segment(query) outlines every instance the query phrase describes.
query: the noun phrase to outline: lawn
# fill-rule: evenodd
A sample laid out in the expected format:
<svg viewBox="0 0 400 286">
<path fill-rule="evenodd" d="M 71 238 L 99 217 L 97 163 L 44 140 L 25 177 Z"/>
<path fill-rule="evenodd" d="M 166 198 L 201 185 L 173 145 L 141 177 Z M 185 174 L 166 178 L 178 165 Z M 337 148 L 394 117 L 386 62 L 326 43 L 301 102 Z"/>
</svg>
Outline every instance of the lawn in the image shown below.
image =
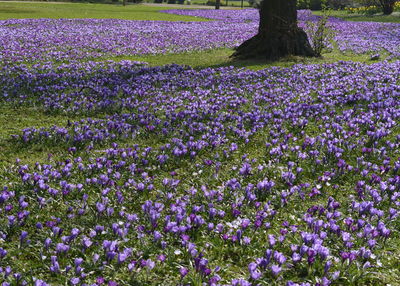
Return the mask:
<svg viewBox="0 0 400 286">
<path fill-rule="evenodd" d="M 159 13 L 159 11 L 165 9 L 165 7 L 158 7 L 143 5 L 128 5 L 124 7 L 120 4 L 103 4 L 81 3 L 65 3 L 21 2 L 14 2 L 2 1 L 0 4 L 0 19 L 10 19 L 39 18 L 50 18 L 54 19 L 67 18 L 83 18 L 106 19 L 142 20 L 178 21 L 204 21 L 204 19 L 198 19 L 191 17 Z M 188 7 L 182 6 L 183 9 Z"/>
<path fill-rule="evenodd" d="M 399 23 L 400 21 L 400 13 L 396 12 L 391 15 L 381 15 L 383 14 L 375 15 L 351 14 L 345 11 L 328 11 L 329 15 L 343 19 L 348 21 L 369 22 L 388 22 Z M 313 12 L 317 15 L 321 15 L 324 13 L 317 11 Z"/>
<path fill-rule="evenodd" d="M 222 8 L 223 7 L 241 7 L 242 5 L 242 1 L 238 0 L 227 0 L 229 1 L 224 0 L 226 1 L 221 1 Z M 191 4 L 200 5 L 207 5 L 205 4 L 209 1 L 205 0 L 192 0 L 191 3 Z M 250 6 L 249 2 L 243 0 L 243 7 L 245 8 L 249 8 Z"/>
<path fill-rule="evenodd" d="M 17 19 L 30 18 L 87 18 L 106 19 L 145 20 L 180 21 L 202 21 L 203 19 L 173 15 L 169 14 L 159 13 L 160 10 L 169 9 L 168 5 L 159 6 L 141 5 L 130 4 L 124 7 L 120 4 L 103 4 L 81 3 L 63 3 L 23 2 L 1 1 L 0 10 L 0 19 L 9 19 L 13 18 Z M 350 21 L 364 21 L 387 22 L 400 22 L 400 16 L 398 13 L 388 16 L 378 15 L 374 16 L 370 16 L 355 14 L 350 14 L 345 11 L 329 11 L 330 15 Z M 188 5 L 171 5 L 170 7 L 174 9 L 187 9 L 192 7 Z M 229 1 L 228 6 L 236 7 L 241 5 L 239 1 Z M 194 0 L 191 4 L 200 5 L 204 5 L 206 1 L 198 1 Z M 248 2 L 244 0 L 244 7 L 249 9 Z M 321 12 L 315 11 L 315 15 L 321 15 Z M 206 6 L 203 8 L 211 8 Z"/>
<path fill-rule="evenodd" d="M 349 21 L 330 19 L 327 26 L 334 32 L 320 58 L 288 57 L 275 62 L 259 60 L 238 61 L 230 58 L 236 46 L 256 32 L 259 14 L 254 10 L 188 10 L 176 9 L 165 14 L 166 6 L 47 3 L 29 3 L 1 2 L 0 15 L 0 38 L 0 181 L 0 280 L 5 285 L 278 285 L 397 285 L 400 280 L 400 127 L 400 25 L 394 16 L 385 18 L 390 23 Z M 306 23 L 318 20 L 310 11 L 299 11 L 299 22 L 313 38 L 313 28 Z"/>
</svg>

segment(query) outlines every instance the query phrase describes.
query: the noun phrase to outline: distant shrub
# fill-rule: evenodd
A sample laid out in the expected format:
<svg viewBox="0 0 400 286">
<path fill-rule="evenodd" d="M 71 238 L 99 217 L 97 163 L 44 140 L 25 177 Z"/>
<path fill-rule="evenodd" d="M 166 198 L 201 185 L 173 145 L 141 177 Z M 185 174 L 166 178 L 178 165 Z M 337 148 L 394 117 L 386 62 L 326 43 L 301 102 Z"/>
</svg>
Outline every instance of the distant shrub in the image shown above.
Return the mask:
<svg viewBox="0 0 400 286">
<path fill-rule="evenodd" d="M 311 45 L 314 51 L 317 56 L 321 56 L 324 49 L 327 49 L 333 41 L 334 37 L 334 31 L 327 26 L 329 16 L 324 11 L 324 16 L 320 17 L 318 21 L 306 21 L 306 30 L 310 37 Z"/>
<path fill-rule="evenodd" d="M 208 0 L 206 3 L 207 6 L 215 6 L 216 5 L 216 1 L 214 0 Z M 221 0 L 220 6 L 224 6 L 224 5 Z"/>
<path fill-rule="evenodd" d="M 382 12 L 385 12 L 385 6 L 379 5 L 375 5 L 377 4 L 373 1 L 361 1 L 361 3 L 365 5 L 364 6 L 358 7 L 352 7 L 346 8 L 346 11 L 352 14 L 355 13 L 357 14 L 372 15 Z M 397 1 L 391 4 L 394 6 L 389 6 L 389 11 L 385 14 L 391 13 L 390 10 L 396 11 L 400 11 L 400 1 Z"/>
<path fill-rule="evenodd" d="M 298 9 L 306 9 L 317 10 L 321 10 L 323 5 L 323 2 L 325 1 L 319 0 L 298 0 Z"/>
<path fill-rule="evenodd" d="M 343 9 L 344 9 L 352 4 L 352 1 L 348 0 L 328 0 L 327 5 L 331 8 L 336 10 Z"/>
<path fill-rule="evenodd" d="M 352 0 L 298 0 L 297 5 L 299 10 L 300 9 L 301 9 L 322 10 L 324 7 L 328 7 L 334 9 L 343 9 L 348 6 L 352 4 Z"/>
<path fill-rule="evenodd" d="M 381 12 L 386 15 L 390 14 L 397 9 L 399 9 L 399 5 L 400 5 L 398 0 L 357 0 L 357 2 L 364 6 L 363 7 L 359 7 L 355 12 L 369 15 Z"/>
<path fill-rule="evenodd" d="M 382 11 L 381 10 L 379 7 L 375 6 L 363 6 L 361 7 L 353 8 L 351 7 L 347 9 L 346 9 L 349 13 L 353 14 L 357 14 L 372 15 L 376 14 Z"/>
</svg>

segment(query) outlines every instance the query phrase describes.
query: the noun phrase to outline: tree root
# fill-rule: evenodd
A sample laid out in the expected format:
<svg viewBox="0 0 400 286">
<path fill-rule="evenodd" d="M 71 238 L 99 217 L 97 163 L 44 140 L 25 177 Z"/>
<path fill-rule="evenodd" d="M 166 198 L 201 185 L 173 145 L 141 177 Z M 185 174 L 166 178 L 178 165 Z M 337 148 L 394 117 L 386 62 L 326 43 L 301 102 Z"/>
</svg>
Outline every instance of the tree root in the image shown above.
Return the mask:
<svg viewBox="0 0 400 286">
<path fill-rule="evenodd" d="M 307 35 L 301 28 L 295 28 L 291 30 L 279 31 L 275 31 L 271 33 L 264 34 L 258 34 L 243 43 L 239 46 L 231 57 L 237 59 L 264 58 L 267 60 L 275 60 L 290 55 L 303 56 L 312 57 L 316 55 L 308 41 Z"/>
</svg>

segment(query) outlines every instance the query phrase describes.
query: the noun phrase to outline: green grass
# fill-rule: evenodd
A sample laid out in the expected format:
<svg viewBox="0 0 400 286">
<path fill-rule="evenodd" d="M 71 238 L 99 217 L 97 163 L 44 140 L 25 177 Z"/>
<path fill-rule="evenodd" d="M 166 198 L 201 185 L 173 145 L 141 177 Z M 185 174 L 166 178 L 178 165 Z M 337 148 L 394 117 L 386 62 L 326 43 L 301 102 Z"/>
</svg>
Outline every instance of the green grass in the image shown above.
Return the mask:
<svg viewBox="0 0 400 286">
<path fill-rule="evenodd" d="M 167 5 L 163 4 L 159 5 L 132 5 L 122 6 L 121 3 L 115 4 L 70 3 L 58 2 L 60 3 L 26 2 L 18 2 L 0 1 L 0 19 L 9 19 L 13 18 L 17 19 L 26 18 L 96 18 L 100 19 L 105 18 L 133 20 L 152 20 L 175 21 L 207 21 L 201 18 L 160 13 L 161 10 L 172 9 L 180 9 L 199 8 L 187 5 Z M 381 15 L 375 15 L 371 16 L 356 14 L 350 14 L 345 11 L 330 11 L 330 16 L 338 17 L 350 21 L 394 22 L 400 23 L 400 13 L 396 12 L 389 16 Z M 228 1 L 228 7 L 241 7 L 241 1 Z M 207 0 L 192 0 L 191 5 L 205 5 Z M 244 8 L 249 8 L 248 1 L 243 1 Z M 315 11 L 315 15 L 322 15 L 322 11 Z M 222 0 L 221 4 L 226 6 L 226 1 Z"/>
<path fill-rule="evenodd" d="M 49 153 L 58 153 L 61 148 L 56 148 L 44 146 L 37 146 L 28 149 L 19 147 L 12 143 L 11 136 L 15 134 L 19 134 L 22 129 L 29 127 L 34 127 L 38 128 L 43 127 L 49 127 L 53 125 L 66 125 L 68 120 L 75 120 L 69 115 L 62 115 L 46 114 L 41 108 L 27 107 L 13 107 L 3 104 L 0 107 L 0 124 L 2 127 L 0 130 L 0 169 L 14 162 L 17 157 L 25 161 L 30 162 L 43 161 Z"/>
<path fill-rule="evenodd" d="M 106 18 L 132 20 L 151 20 L 174 21 L 209 21 L 205 19 L 187 16 L 183 16 L 164 13 L 160 13 L 159 11 L 168 9 L 168 7 L 162 6 L 134 5 L 128 5 L 124 7 L 120 4 L 102 4 L 80 3 L 52 3 L 30 2 L 0 2 L 0 19 L 5 19 L 40 18 L 92 18 L 101 19 Z M 173 6 L 173 9 L 181 8 L 179 7 Z M 182 8 L 187 8 L 187 6 L 182 6 Z"/>
<path fill-rule="evenodd" d="M 221 0 L 221 6 L 224 7 L 241 7 L 242 3 L 240 0 L 231 0 L 225 1 L 227 0 Z M 191 4 L 200 5 L 207 5 L 205 4 L 209 1 L 207 0 L 192 0 L 191 3 Z M 243 0 L 243 7 L 245 8 L 249 8 L 251 7 L 248 1 L 247 0 Z M 211 3 L 215 2 L 215 0 L 210 0 L 213 2 Z"/>
<path fill-rule="evenodd" d="M 66 146 L 39 144 L 21 147 L 9 138 L 13 134 L 20 134 L 20 130 L 27 127 L 48 127 L 54 125 L 66 126 L 68 120 L 74 121 L 80 119 L 67 115 L 46 113 L 40 108 L 22 106 L 13 107 L 3 104 L 0 108 L 0 160 L 0 181 L 10 181 L 7 168 L 19 157 L 25 163 L 32 164 L 37 161 L 46 162 L 49 153 L 55 157 L 66 157 Z M 157 12 L 167 8 L 141 5 L 130 5 L 126 7 L 115 5 L 98 4 L 36 3 L 6 3 L 0 5 L 0 19 L 13 18 L 113 18 L 144 20 L 203 20 L 197 18 L 177 16 Z M 337 62 L 341 60 L 368 63 L 373 63 L 367 55 L 343 54 L 337 51 L 327 52 L 320 58 L 288 57 L 277 62 L 266 62 L 262 59 L 254 60 L 234 60 L 230 58 L 234 49 L 224 48 L 207 51 L 172 54 L 101 58 L 95 60 L 122 60 L 126 59 L 147 62 L 152 66 L 156 66 L 174 63 L 191 66 L 197 68 L 233 66 L 257 70 L 273 66 L 289 67 L 295 64 L 317 64 Z M 400 252 L 398 234 L 397 232 L 394 237 L 390 239 L 381 252 L 383 261 L 387 268 L 383 271 L 378 271 L 371 281 L 365 280 L 365 285 L 381 285 L 386 284 L 397 285 L 400 278 L 399 265 Z M 210 240 L 212 256 L 208 258 L 216 265 L 223 265 L 226 259 L 232 266 L 222 270 L 247 275 L 246 259 L 240 260 L 246 253 L 240 252 L 240 248 L 222 243 L 220 239 Z M 251 158 L 266 158 L 266 150 L 258 147 L 265 143 L 266 134 L 260 133 L 258 141 L 256 140 L 243 151 Z M 341 17 L 353 21 L 382 21 L 379 16 L 369 17 L 357 15 L 349 15 L 342 12 L 333 12 L 332 16 Z M 153 277 L 153 283 L 175 285 L 176 281 L 161 272 L 156 276 L 151 276 L 148 285 Z M 316 201 L 309 201 L 305 204 L 300 201 L 293 201 L 287 208 L 300 213 Z M 190 166 L 183 163 L 177 171 L 181 177 L 182 181 L 189 181 L 192 174 Z M 241 161 L 242 153 L 238 154 L 227 163 L 221 174 L 226 174 L 228 179 L 231 174 L 231 166 Z M 148 146 L 160 143 L 158 138 L 151 137 L 146 140 L 142 138 L 137 143 Z M 308 134 L 320 132 L 319 126 L 310 122 Z M 346 178 L 345 190 L 350 190 L 351 186 L 357 178 Z M 288 212 L 281 212 L 278 221 L 288 220 Z M 382 17 L 388 21 L 399 22 L 395 15 Z M 267 245 L 266 237 L 256 237 L 260 245 Z M 200 285 L 202 281 L 193 275 L 191 281 Z M 106 269 L 105 274 L 112 276 L 112 269 Z M 205 186 L 211 178 L 204 175 L 199 179 L 206 178 Z M 43 214 L 43 220 L 49 216 L 53 213 Z M 59 212 L 57 203 L 53 211 Z M 315 179 L 310 172 L 309 178 Z M 139 276 L 138 281 L 145 278 Z M 325 196 L 320 200 L 324 203 Z M 256 251 L 251 256 L 257 255 Z M 169 257 L 174 254 L 170 252 Z"/>
<path fill-rule="evenodd" d="M 17 2 L 0 2 L 0 19 L 17 18 L 113 18 L 137 20 L 194 21 L 205 21 L 205 19 L 168 14 L 158 12 L 170 8 L 190 8 L 190 6 L 166 5 L 153 6 L 147 5 L 129 5 L 125 7 L 121 5 L 111 4 L 65 3 Z M 133 60 L 145 62 L 152 66 L 171 64 L 189 65 L 195 68 L 205 68 L 210 67 L 215 68 L 227 66 L 257 70 L 275 66 L 289 67 L 295 64 L 312 64 L 331 63 L 339 61 L 354 61 L 366 63 L 373 63 L 367 55 L 344 54 L 337 51 L 326 53 L 320 58 L 287 57 L 276 62 L 267 62 L 263 59 L 249 60 L 235 60 L 230 57 L 235 50 L 228 48 L 221 48 L 213 50 L 192 52 L 177 54 L 145 55 L 99 58 L 94 60 Z M 24 127 L 47 127 L 53 125 L 65 125 L 68 119 L 74 120 L 65 116 L 47 114 L 39 111 L 34 108 L 21 107 L 17 108 L 10 108 L 6 106 L 0 106 L 0 153 L 0 161 L 7 164 L 13 162 L 17 156 L 30 163 L 45 159 L 48 153 L 57 153 L 59 148 L 54 147 L 44 148 L 33 148 L 29 150 L 22 150 L 10 143 L 10 135 L 19 133 Z M 390 16 L 365 16 L 352 14 L 342 11 L 330 11 L 332 16 L 339 17 L 352 21 L 386 21 L 399 22 L 400 18 L 397 14 Z M 204 0 L 194 0 L 191 4 L 207 2 Z M 231 1 L 227 3 L 240 4 L 240 1 Z M 321 14 L 319 11 L 314 14 Z M 24 113 L 24 117 L 19 116 Z"/>
<path fill-rule="evenodd" d="M 208 254 L 207 258 L 211 261 L 213 267 L 230 263 L 229 267 L 225 267 L 221 272 L 226 276 L 233 276 L 237 273 L 241 273 L 244 278 L 247 274 L 247 268 L 248 258 L 257 256 L 260 251 L 256 248 L 245 251 L 241 248 L 233 244 L 225 243 L 220 239 L 211 236 L 209 241 L 202 241 L 193 234 L 190 234 L 192 240 L 202 248 L 206 248 L 201 243 L 207 242 Z M 26 124 L 34 126 L 41 125 L 49 125 L 53 124 L 53 120 L 65 123 L 66 118 L 62 116 L 57 117 L 53 117 L 32 108 L 21 108 L 19 114 L 15 109 L 4 108 L 0 110 L 2 124 L 9 124 L 9 128 L 5 127 L 6 133 L 11 133 Z M 205 175 L 197 177 L 189 184 L 194 185 L 205 177 L 204 185 L 217 184 L 218 182 L 223 181 L 231 177 L 235 174 L 230 167 L 241 163 L 241 157 L 244 151 L 251 158 L 267 158 L 266 148 L 260 148 L 267 137 L 268 129 L 265 134 L 260 133 L 246 149 L 241 149 L 241 153 L 237 154 L 228 161 L 225 161 L 224 168 L 221 172 L 221 176 L 226 176 L 217 180 Z M 394 286 L 398 280 L 398 261 L 399 253 L 397 250 L 399 241 L 392 238 L 381 252 L 383 257 L 390 250 L 392 255 L 386 257 L 394 259 L 383 264 L 388 267 L 388 271 L 380 271 L 376 273 L 377 277 L 372 277 L 362 281 L 358 284 L 347 282 L 342 284 L 349 285 L 375 285 L 383 285 L 390 282 Z M 278 231 L 281 222 L 287 220 L 291 220 L 290 213 L 302 213 L 309 207 L 314 204 L 325 203 L 327 195 L 332 195 L 345 201 L 345 194 L 328 189 L 324 195 L 317 201 L 313 200 L 309 200 L 305 202 L 297 199 L 291 201 L 287 208 L 291 212 L 281 211 L 275 219 L 275 223 L 271 231 Z M 159 272 L 151 273 L 149 278 L 140 276 L 144 273 L 129 278 L 128 273 L 119 274 L 116 268 L 117 275 L 127 275 L 122 277 L 126 279 L 137 279 L 137 284 L 133 284 L 134 280 L 129 281 L 130 285 L 155 285 L 156 283 L 160 285 L 176 285 L 177 281 L 173 280 L 173 277 L 169 277 L 163 272 Z M 53 202 L 53 206 L 46 208 L 47 212 L 38 212 L 31 215 L 38 214 L 43 221 L 49 220 L 53 212 L 57 214 L 66 212 L 66 206 L 61 203 Z M 106 219 L 100 217 L 100 223 L 95 216 L 91 216 L 91 220 L 86 220 L 72 219 L 67 223 L 71 226 L 85 227 L 88 225 L 96 223 L 103 224 L 107 224 Z M 26 147 L 22 154 L 28 153 L 35 149 L 36 154 L 40 153 L 43 162 L 47 153 L 53 153 L 59 149 L 50 149 L 42 144 L 39 145 Z M 175 169 L 183 182 L 187 182 L 192 174 L 190 166 L 182 165 L 179 169 Z M 343 189 L 350 191 L 352 186 L 359 177 L 338 177 L 339 180 L 346 179 L 347 183 L 343 183 Z M 268 242 L 265 235 L 255 237 L 250 237 L 259 245 L 264 247 Z M 337 56 L 334 52 L 330 55 L 325 53 L 325 59 L 308 59 L 311 61 L 333 61 Z M 310 122 L 308 127 L 307 134 L 318 133 L 319 131 L 318 125 Z M 194 274 L 190 274 L 188 278 L 192 283 L 192 285 L 201 285 L 201 279 Z M 298 62 L 302 62 L 302 59 L 293 58 L 278 62 L 278 64 L 288 65 Z M 102 274 L 109 277 L 113 275 L 113 269 L 107 267 Z M 24 259 L 20 259 L 21 268 L 28 264 L 28 257 Z M 316 174 L 309 173 L 307 178 L 312 181 L 316 180 Z M 14 118 L 21 114 L 26 114 L 26 118 L 19 119 L 14 122 Z M 152 148 L 158 142 L 159 138 L 152 138 L 151 143 Z M 220 52 L 224 52 L 227 57 L 232 51 L 228 49 L 221 49 Z M 18 153 L 10 153 L 10 160 L 14 160 Z M 150 247 L 144 249 L 150 253 L 156 251 Z M 138 203 L 130 206 L 133 209 L 140 207 Z M 168 269 L 168 261 L 165 270 L 172 272 L 174 268 Z M 9 248 L 18 249 L 16 244 L 12 246 L 8 245 Z M 196 58 L 193 54 L 189 54 L 187 58 Z M 350 154 L 350 159 L 354 159 L 356 154 Z M 166 253 L 168 257 L 174 256 L 174 253 Z M 91 189 L 91 197 L 97 189 Z M 61 284 L 65 281 L 58 281 L 53 283 Z M 252 212 L 242 214 L 251 216 Z M 198 58 L 201 59 L 202 55 L 198 52 Z M 267 66 L 264 64 L 260 64 L 260 67 Z M 274 284 L 268 285 L 280 285 L 279 282 Z M 9 146 L 16 149 L 18 146 Z M 131 195 L 129 198 L 136 198 Z M 8 109 L 10 113 L 7 116 Z M 2 176 L 0 172 L 0 181 Z M 255 61 L 254 65 L 258 65 Z M 139 201 L 140 197 L 136 200 Z"/>
<path fill-rule="evenodd" d="M 169 64 L 173 64 L 188 65 L 198 69 L 210 67 L 214 68 L 232 66 L 239 68 L 246 68 L 254 70 L 258 70 L 274 66 L 289 67 L 296 64 L 314 64 L 331 63 L 339 61 L 354 61 L 366 63 L 373 63 L 367 55 L 343 54 L 337 51 L 326 53 L 320 58 L 287 57 L 276 62 L 267 62 L 263 59 L 243 60 L 235 60 L 230 57 L 234 53 L 234 49 L 224 48 L 207 51 L 192 52 L 176 54 L 130 56 L 103 58 L 95 59 L 99 61 L 106 60 L 132 60 L 146 62 L 151 66 L 157 66 Z M 61 149 L 53 146 L 46 148 L 41 146 L 30 149 L 21 149 L 11 143 L 11 135 L 16 134 L 20 134 L 21 130 L 27 127 L 48 127 L 54 125 L 59 125 L 64 126 L 68 120 L 79 120 L 79 118 L 71 118 L 65 115 L 59 115 L 49 114 L 32 107 L 23 107 L 11 108 L 8 106 L 0 106 L 0 139 L 0 162 L 8 164 L 14 161 L 17 156 L 27 162 L 32 163 L 46 159 L 48 153 L 56 153 Z M 19 116 L 24 113 L 23 117 Z"/>
<path fill-rule="evenodd" d="M 178 54 L 155 55 L 122 57 L 102 58 L 96 60 L 113 60 L 117 61 L 124 60 L 135 60 L 149 63 L 150 66 L 157 66 L 175 63 L 175 64 L 188 65 L 197 68 L 205 68 L 209 67 L 214 68 L 230 66 L 258 70 L 274 66 L 289 67 L 296 64 L 314 64 L 331 63 L 339 61 L 354 61 L 366 63 L 371 63 L 376 62 L 369 60 L 369 55 L 343 54 L 337 51 L 326 53 L 320 58 L 287 57 L 276 62 L 267 62 L 263 59 L 243 60 L 235 60 L 229 57 L 234 53 L 234 49 L 222 48 L 209 51 L 193 52 Z M 45 160 L 49 153 L 56 154 L 62 152 L 61 146 L 46 146 L 44 149 L 43 145 L 35 146 L 30 149 L 22 149 L 12 144 L 10 139 L 12 134 L 20 134 L 22 129 L 29 127 L 48 127 L 54 125 L 58 125 L 62 126 L 66 125 L 68 119 L 72 121 L 80 119 L 78 118 L 72 118 L 65 115 L 59 115 L 49 114 L 32 107 L 23 107 L 11 108 L 7 106 L 0 106 L 0 139 L 0 163 L 0 167 L 13 162 L 18 157 L 28 163 L 32 163 Z M 23 117 L 19 116 L 24 113 Z"/>
<path fill-rule="evenodd" d="M 145 62 L 152 66 L 157 66 L 171 64 L 189 65 L 195 68 L 205 68 L 210 67 L 214 68 L 228 66 L 232 66 L 240 68 L 246 68 L 254 70 L 258 70 L 273 66 L 289 67 L 295 64 L 312 64 L 331 63 L 339 61 L 352 61 L 368 63 L 368 62 L 373 63 L 370 59 L 370 55 L 358 55 L 349 53 L 345 54 L 336 51 L 323 53 L 322 57 L 318 58 L 289 57 L 273 62 L 267 62 L 263 59 L 239 60 L 232 59 L 231 56 L 234 52 L 234 50 L 229 48 L 221 48 L 207 51 L 192 52 L 177 54 L 144 55 L 138 56 L 133 56 L 111 57 L 105 59 L 119 61 L 122 60 L 131 60 Z"/>
<path fill-rule="evenodd" d="M 391 15 L 386 15 L 380 14 L 374 15 L 368 16 L 370 15 L 354 14 L 350 14 L 345 11 L 337 11 L 331 10 L 333 11 L 329 11 L 329 15 L 331 16 L 340 18 L 347 21 L 366 22 L 389 22 L 400 23 L 400 13 L 396 12 Z M 314 14 L 318 15 L 322 15 L 324 13 L 320 11 L 314 11 Z"/>
</svg>

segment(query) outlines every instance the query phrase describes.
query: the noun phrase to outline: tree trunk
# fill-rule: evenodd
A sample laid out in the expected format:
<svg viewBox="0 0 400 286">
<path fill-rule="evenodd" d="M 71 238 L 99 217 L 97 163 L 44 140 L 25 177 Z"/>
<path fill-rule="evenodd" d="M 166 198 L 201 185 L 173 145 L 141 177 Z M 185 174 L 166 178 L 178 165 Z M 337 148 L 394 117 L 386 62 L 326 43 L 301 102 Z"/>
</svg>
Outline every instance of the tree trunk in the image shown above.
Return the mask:
<svg viewBox="0 0 400 286">
<path fill-rule="evenodd" d="M 260 5 L 260 18 L 258 34 L 240 45 L 232 56 L 236 58 L 256 58 L 263 57 L 269 60 L 275 60 L 288 55 L 311 56 L 316 56 L 309 42 L 306 34 L 302 29 L 297 26 L 297 17 L 296 0 L 263 0 Z"/>
<path fill-rule="evenodd" d="M 381 0 L 381 5 L 383 9 L 383 14 L 385 15 L 389 15 L 393 13 L 394 9 L 395 1 L 389 0 Z"/>
<path fill-rule="evenodd" d="M 216 0 L 215 9 L 218 9 L 216 10 L 220 9 L 220 4 L 221 0 Z"/>
</svg>

